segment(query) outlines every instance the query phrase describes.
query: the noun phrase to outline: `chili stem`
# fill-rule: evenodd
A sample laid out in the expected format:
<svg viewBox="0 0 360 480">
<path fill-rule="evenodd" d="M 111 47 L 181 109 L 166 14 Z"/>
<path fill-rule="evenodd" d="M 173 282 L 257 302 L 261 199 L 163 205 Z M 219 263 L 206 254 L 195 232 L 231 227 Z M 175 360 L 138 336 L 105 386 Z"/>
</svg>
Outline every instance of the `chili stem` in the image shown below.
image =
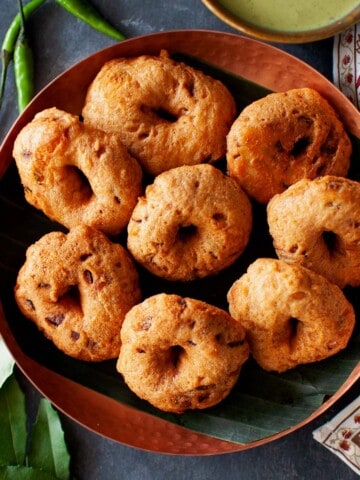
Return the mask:
<svg viewBox="0 0 360 480">
<path fill-rule="evenodd" d="M 55 0 L 58 4 L 69 12 L 77 18 L 91 26 L 93 28 L 117 40 L 124 40 L 125 36 L 120 32 L 105 19 L 93 5 L 86 0 Z"/>
<path fill-rule="evenodd" d="M 21 29 L 23 33 L 24 37 L 25 35 L 25 18 L 23 8 L 22 0 L 18 0 L 19 13 L 20 17 L 20 21 Z"/>
</svg>

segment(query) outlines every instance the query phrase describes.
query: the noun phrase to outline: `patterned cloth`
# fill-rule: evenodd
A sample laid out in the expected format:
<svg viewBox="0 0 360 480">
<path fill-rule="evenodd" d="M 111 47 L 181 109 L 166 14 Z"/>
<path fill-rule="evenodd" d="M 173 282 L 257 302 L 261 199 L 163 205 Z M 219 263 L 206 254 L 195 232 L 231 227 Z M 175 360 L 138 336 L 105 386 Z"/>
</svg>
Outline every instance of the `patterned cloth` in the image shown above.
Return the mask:
<svg viewBox="0 0 360 480">
<path fill-rule="evenodd" d="M 353 401 L 350 405 L 343 410 L 330 421 L 312 433 L 315 439 L 334 453 L 360 476 L 360 397 Z"/>
<path fill-rule="evenodd" d="M 360 396 L 337 415 L 333 419 L 313 432 L 313 438 L 330 450 L 341 459 L 355 472 L 360 476 Z M 360 110 L 360 22 L 342 32 L 334 37 L 333 62 L 333 82 L 350 100 Z"/>
<path fill-rule="evenodd" d="M 333 80 L 336 86 L 360 109 L 360 22 L 354 26 L 350 27 L 340 34 L 336 36 L 334 40 L 333 61 Z"/>
</svg>

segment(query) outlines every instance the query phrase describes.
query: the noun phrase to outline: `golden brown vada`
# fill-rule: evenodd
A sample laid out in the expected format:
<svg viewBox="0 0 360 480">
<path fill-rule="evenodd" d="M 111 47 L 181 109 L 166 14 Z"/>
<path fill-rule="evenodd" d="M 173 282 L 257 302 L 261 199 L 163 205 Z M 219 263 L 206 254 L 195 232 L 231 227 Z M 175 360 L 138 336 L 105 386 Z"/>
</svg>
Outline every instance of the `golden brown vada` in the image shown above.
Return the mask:
<svg viewBox="0 0 360 480">
<path fill-rule="evenodd" d="M 190 409 L 203 409 L 215 405 L 227 396 L 237 380 L 242 366 L 248 357 L 249 351 L 243 327 L 225 311 L 201 301 L 176 295 L 158 294 L 147 299 L 132 308 L 127 314 L 121 330 L 122 345 L 116 368 L 123 376 L 130 389 L 141 398 L 146 400 L 159 409 L 170 412 L 181 413 Z"/>
<path fill-rule="evenodd" d="M 266 258 L 260 258 L 250 265 L 246 273 L 234 282 L 228 293 L 229 310 L 232 317 L 238 320 L 245 329 L 252 356 L 264 370 L 282 372 L 302 364 L 319 361 L 334 355 L 347 346 L 355 324 L 355 316 L 353 308 L 339 288 L 324 277 L 303 267 L 289 264 L 281 260 Z"/>
<path fill-rule="evenodd" d="M 342 288 L 347 285 L 354 286 L 360 286 L 360 183 L 343 177 L 325 176 L 314 180 L 303 179 L 292 186 L 286 191 L 274 197 L 269 203 L 267 209 L 267 215 L 270 233 L 273 238 L 274 247 L 279 258 L 288 262 L 301 265 L 321 274 Z"/>
<path fill-rule="evenodd" d="M 50 218 L 69 228 L 83 223 L 98 229 L 108 234 L 117 234 L 126 227 L 136 201 L 142 190 L 141 180 L 142 174 L 141 169 L 136 160 L 130 156 L 116 135 L 109 134 L 85 125 L 76 116 L 55 108 L 50 108 L 36 114 L 33 120 L 22 129 L 15 141 L 13 153 L 27 200 L 33 206 L 41 210 Z"/>
<path fill-rule="evenodd" d="M 140 163 L 145 171 L 154 176 L 166 170 L 179 166 L 215 161 L 225 155 L 226 147 L 226 136 L 236 115 L 236 109 L 234 100 L 228 89 L 219 81 L 183 63 L 172 60 L 163 50 L 159 56 L 142 55 L 138 57 L 113 59 L 105 63 L 89 87 L 82 113 L 85 123 L 107 131 L 118 134 L 131 153 Z"/>
<path fill-rule="evenodd" d="M 261 203 L 267 203 L 275 194 L 280 193 L 302 178 L 314 178 L 325 175 L 345 176 L 348 172 L 352 147 L 349 138 L 335 112 L 328 102 L 315 90 L 308 88 L 300 88 L 278 93 L 273 93 L 250 104 L 243 110 L 233 124 L 227 138 L 227 162 L 229 174 L 237 180 L 247 193 Z"/>
<path fill-rule="evenodd" d="M 162 173 L 156 177 L 153 183 L 146 188 L 145 195 L 141 197 L 135 207 L 128 226 L 128 248 L 136 260 L 153 274 L 169 280 L 187 281 L 205 277 L 216 273 L 232 264 L 243 252 L 248 242 L 252 224 L 252 213 L 250 201 L 235 180 L 225 175 L 218 169 L 208 164 L 178 167 Z"/>
<path fill-rule="evenodd" d="M 82 225 L 73 229 L 67 234 L 53 231 L 45 235 L 27 249 L 25 262 L 19 272 L 15 289 L 16 301 L 22 313 L 36 324 L 40 331 L 66 354 L 78 359 L 90 361 L 99 361 L 117 357 L 120 349 L 120 329 L 126 313 L 135 304 L 140 301 L 141 295 L 137 272 L 130 256 L 121 245 L 113 243 L 103 234 L 95 229 Z"/>
</svg>

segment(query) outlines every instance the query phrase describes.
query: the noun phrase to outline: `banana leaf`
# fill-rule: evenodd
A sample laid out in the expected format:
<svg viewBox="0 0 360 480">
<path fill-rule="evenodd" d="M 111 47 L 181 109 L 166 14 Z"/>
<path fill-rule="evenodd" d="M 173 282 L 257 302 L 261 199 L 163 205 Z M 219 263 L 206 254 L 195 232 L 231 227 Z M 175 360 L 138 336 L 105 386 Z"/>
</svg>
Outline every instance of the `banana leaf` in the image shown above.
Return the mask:
<svg viewBox="0 0 360 480">
<path fill-rule="evenodd" d="M 136 397 L 127 387 L 122 378 L 115 370 L 115 361 L 107 361 L 96 364 L 79 361 L 66 356 L 41 334 L 33 324 L 22 316 L 15 303 L 13 291 L 17 273 L 24 261 L 26 248 L 46 233 L 55 230 L 67 231 L 62 226 L 53 222 L 25 202 L 23 192 L 15 165 L 12 164 L 0 182 L 0 291 L 5 314 L 11 329 L 20 347 L 28 356 L 58 373 L 123 403 L 204 434 L 237 443 L 249 443 L 292 427 L 305 419 L 341 387 L 359 361 L 360 333 L 357 327 L 347 348 L 342 352 L 324 361 L 302 366 L 282 374 L 265 372 L 251 359 L 244 365 L 239 380 L 231 393 L 223 402 L 212 408 L 175 415 L 162 412 Z M 268 231 L 265 207 L 253 203 L 254 225 L 249 244 L 245 252 L 234 265 L 215 276 L 188 283 L 175 283 L 162 280 L 139 268 L 143 298 L 161 292 L 174 293 L 199 299 L 227 310 L 226 294 L 233 282 L 245 272 L 249 264 L 259 257 L 276 257 Z M 234 95 L 239 111 L 246 105 L 270 92 L 261 86 L 202 62 L 195 58 L 179 54 L 177 58 L 187 62 L 224 82 Z M 360 312 L 359 289 L 348 288 L 343 292 L 353 304 L 356 312 Z M 359 180 L 359 165 L 353 160 L 350 176 Z M 355 160 L 360 150 L 360 139 L 352 138 Z M 116 240 L 125 245 L 126 241 L 124 233 Z"/>
</svg>

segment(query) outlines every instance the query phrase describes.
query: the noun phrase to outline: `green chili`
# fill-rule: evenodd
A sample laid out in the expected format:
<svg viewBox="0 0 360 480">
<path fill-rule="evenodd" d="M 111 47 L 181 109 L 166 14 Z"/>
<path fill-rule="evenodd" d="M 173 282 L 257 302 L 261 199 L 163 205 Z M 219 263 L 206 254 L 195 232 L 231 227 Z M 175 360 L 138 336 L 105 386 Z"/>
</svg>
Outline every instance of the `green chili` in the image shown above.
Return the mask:
<svg viewBox="0 0 360 480">
<path fill-rule="evenodd" d="M 23 9 L 22 0 L 18 0 L 21 20 L 21 29 L 14 50 L 14 66 L 15 80 L 17 91 L 17 95 L 19 114 L 25 108 L 34 95 L 34 69 L 33 54 L 28 42 L 26 31 L 25 19 Z"/>
<path fill-rule="evenodd" d="M 56 4 L 57 3 L 73 15 L 89 25 L 93 28 L 117 40 L 124 40 L 125 36 L 109 23 L 95 8 L 95 7 L 86 0 L 56 0 Z"/>
<path fill-rule="evenodd" d="M 14 18 L 7 31 L 3 40 L 0 53 L 1 59 L 1 64 L 2 68 L 0 80 L 0 108 L 2 102 L 4 91 L 6 79 L 7 71 L 9 65 L 13 57 L 16 43 L 19 33 L 21 29 L 21 18 L 19 12 Z M 26 21 L 30 16 L 39 6 L 43 4 L 47 0 L 30 0 L 23 8 L 23 13 Z"/>
</svg>

